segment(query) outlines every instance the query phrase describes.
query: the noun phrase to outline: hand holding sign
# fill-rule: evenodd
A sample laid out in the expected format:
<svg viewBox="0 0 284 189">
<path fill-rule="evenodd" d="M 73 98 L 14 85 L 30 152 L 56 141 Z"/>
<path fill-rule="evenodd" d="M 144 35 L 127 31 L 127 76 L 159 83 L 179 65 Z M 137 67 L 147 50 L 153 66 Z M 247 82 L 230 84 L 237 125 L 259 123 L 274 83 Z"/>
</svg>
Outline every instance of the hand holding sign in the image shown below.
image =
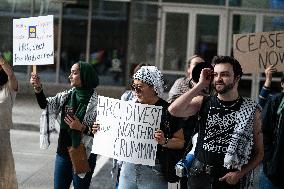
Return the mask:
<svg viewBox="0 0 284 189">
<path fill-rule="evenodd" d="M 42 84 L 41 84 L 39 75 L 35 73 L 31 73 L 30 83 L 33 87 L 36 93 L 39 93 L 42 89 Z"/>
<path fill-rule="evenodd" d="M 97 132 L 100 128 L 100 124 L 96 122 L 95 121 L 92 127 L 92 132 L 93 134 L 97 133 Z"/>
<path fill-rule="evenodd" d="M 272 65 L 279 71 L 284 71 L 284 31 L 274 31 L 272 32 L 265 32 L 242 34 L 238 34 L 234 35 L 234 57 L 241 63 L 242 67 L 244 73 L 255 73 L 264 72 L 264 70 L 267 66 Z"/>
<path fill-rule="evenodd" d="M 132 163 L 154 166 L 155 162 L 157 149 L 157 141 L 164 144 L 165 140 L 164 134 L 160 131 L 154 135 L 155 131 L 159 129 L 161 120 L 162 107 L 158 106 L 142 104 L 129 101 L 125 101 L 99 96 L 98 100 L 96 121 L 93 125 L 93 129 L 92 130 L 95 135 L 93 141 L 93 147 L 92 151 L 93 153 Z"/>
</svg>

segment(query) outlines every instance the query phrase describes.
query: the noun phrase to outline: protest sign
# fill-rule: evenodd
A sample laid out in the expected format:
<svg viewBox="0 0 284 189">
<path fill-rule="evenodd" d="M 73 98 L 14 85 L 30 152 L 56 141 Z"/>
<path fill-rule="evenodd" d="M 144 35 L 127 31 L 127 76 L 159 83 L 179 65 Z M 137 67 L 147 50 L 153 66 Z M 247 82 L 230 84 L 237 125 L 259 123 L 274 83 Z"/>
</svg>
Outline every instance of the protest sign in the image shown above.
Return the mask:
<svg viewBox="0 0 284 189">
<path fill-rule="evenodd" d="M 100 130 L 94 135 L 92 153 L 98 154 L 120 160 L 132 163 L 154 166 L 155 165 L 155 161 L 157 149 L 157 142 L 154 138 L 154 131 L 160 128 L 162 110 L 162 106 L 158 106 L 142 104 L 129 101 L 123 101 L 106 97 L 100 96 L 98 97 L 97 114 L 96 120 L 100 125 Z"/>
<path fill-rule="evenodd" d="M 53 15 L 44 16 L 34 17 L 27 18 L 13 19 L 13 65 L 39 65 L 54 64 L 54 45 L 53 22 Z"/>
<path fill-rule="evenodd" d="M 271 32 L 262 32 L 256 33 L 238 34 L 234 35 L 234 41 L 233 39 L 234 47 L 233 49 L 234 53 L 234 57 L 241 63 L 242 67 L 244 73 L 255 73 L 264 72 L 265 68 L 270 65 L 274 65 L 277 71 L 284 71 L 284 31 L 275 31 Z"/>
</svg>

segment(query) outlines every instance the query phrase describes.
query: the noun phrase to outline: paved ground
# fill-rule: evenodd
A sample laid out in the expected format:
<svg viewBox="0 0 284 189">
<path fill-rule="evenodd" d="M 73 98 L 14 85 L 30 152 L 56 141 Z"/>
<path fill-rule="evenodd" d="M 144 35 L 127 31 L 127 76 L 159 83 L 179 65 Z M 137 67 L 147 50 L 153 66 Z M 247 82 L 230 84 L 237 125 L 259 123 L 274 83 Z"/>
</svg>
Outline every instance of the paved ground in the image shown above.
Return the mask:
<svg viewBox="0 0 284 189">
<path fill-rule="evenodd" d="M 39 147 L 39 118 L 42 111 L 37 105 L 35 97 L 31 95 L 18 95 L 13 110 L 13 115 L 14 129 L 11 130 L 11 141 L 15 162 L 17 177 L 20 189 L 53 189 L 53 179 L 54 161 L 57 143 L 57 135 L 53 135 L 51 138 L 52 143 L 48 150 L 41 150 Z M 113 189 L 113 184 L 110 173 L 112 162 L 109 158 L 100 156 L 97 161 L 97 165 L 93 177 L 90 189 Z"/>
<path fill-rule="evenodd" d="M 34 95 L 20 95 L 17 96 L 13 111 L 13 116 L 14 128 L 11 132 L 11 139 L 17 174 L 19 185 L 19 189 L 53 189 L 53 176 L 55 152 L 57 143 L 57 136 L 55 135 L 51 138 L 52 144 L 48 150 L 39 150 L 39 118 L 42 111 L 38 106 Z M 97 161 L 97 165 L 93 177 L 90 189 L 110 189 L 114 188 L 110 173 L 112 162 L 109 158 L 100 156 Z M 177 185 L 169 185 L 169 189 L 177 189 Z M 259 188 L 256 185 L 255 189 Z"/>
</svg>

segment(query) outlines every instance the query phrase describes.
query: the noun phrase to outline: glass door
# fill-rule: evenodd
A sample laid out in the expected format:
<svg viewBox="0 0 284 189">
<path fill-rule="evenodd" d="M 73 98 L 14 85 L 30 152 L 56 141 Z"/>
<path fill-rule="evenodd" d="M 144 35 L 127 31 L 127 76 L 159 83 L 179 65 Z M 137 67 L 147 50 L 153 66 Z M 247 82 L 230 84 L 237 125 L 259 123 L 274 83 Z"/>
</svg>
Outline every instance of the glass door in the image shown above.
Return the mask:
<svg viewBox="0 0 284 189">
<path fill-rule="evenodd" d="M 206 61 L 210 62 L 215 55 L 220 54 L 226 54 L 227 28 L 226 23 L 226 15 L 222 10 L 218 10 L 200 8 L 174 7 L 163 7 L 162 17 L 160 55 L 159 62 L 159 66 L 164 73 L 172 75 L 179 74 L 179 75 L 184 74 L 186 60 L 192 55 L 197 54 L 203 56 Z"/>
</svg>

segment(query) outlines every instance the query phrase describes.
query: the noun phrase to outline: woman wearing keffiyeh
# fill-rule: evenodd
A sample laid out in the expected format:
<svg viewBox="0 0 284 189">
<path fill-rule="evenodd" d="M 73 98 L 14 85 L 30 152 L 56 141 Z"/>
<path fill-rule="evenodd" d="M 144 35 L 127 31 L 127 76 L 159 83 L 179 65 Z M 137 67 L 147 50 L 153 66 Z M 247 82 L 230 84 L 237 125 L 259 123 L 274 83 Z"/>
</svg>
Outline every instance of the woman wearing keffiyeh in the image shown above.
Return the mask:
<svg viewBox="0 0 284 189">
<path fill-rule="evenodd" d="M 41 117 L 41 136 L 40 140 L 41 144 L 41 148 L 47 148 L 49 145 L 49 136 L 50 132 L 55 131 L 55 122 L 58 121 L 60 126 L 57 151 L 55 163 L 54 180 L 54 189 L 69 189 L 72 180 L 75 189 L 84 189 L 89 187 L 95 166 L 96 158 L 96 154 L 90 154 L 90 150 L 92 145 L 92 139 L 91 126 L 95 119 L 96 115 L 97 94 L 95 89 L 99 83 L 98 77 L 96 71 L 89 63 L 79 62 L 73 65 L 69 77 L 72 88 L 71 89 L 57 94 L 53 97 L 46 98 L 42 89 L 42 86 L 38 75 L 33 73 L 29 82 L 33 85 L 38 103 L 41 108 L 45 109 Z M 79 175 L 75 174 L 72 169 L 72 164 L 69 156 L 68 149 L 69 146 L 77 147 L 82 141 L 86 148 L 89 164 L 92 171 Z M 49 125 L 43 124 L 47 122 Z M 42 121 L 43 120 L 49 120 L 47 121 Z"/>
<path fill-rule="evenodd" d="M 153 105 L 163 107 L 161 120 L 160 129 L 154 133 L 154 137 L 158 144 L 156 157 L 155 166 L 150 166 L 123 162 L 121 169 L 119 180 L 119 189 L 141 189 L 139 188 L 148 189 L 168 189 L 168 184 L 164 177 L 163 177 L 161 164 L 160 163 L 160 154 L 162 147 L 167 148 L 175 149 L 179 149 L 183 148 L 184 142 L 183 132 L 181 128 L 171 124 L 171 118 L 166 111 L 169 104 L 163 99 L 164 85 L 163 77 L 160 71 L 154 66 L 143 66 L 133 75 L 132 89 L 136 98 L 134 102 L 139 103 Z M 166 138 L 164 133 L 166 128 L 166 121 L 169 121 L 171 136 L 170 138 Z M 98 123 L 95 123 L 94 127 L 94 133 Z"/>
</svg>

